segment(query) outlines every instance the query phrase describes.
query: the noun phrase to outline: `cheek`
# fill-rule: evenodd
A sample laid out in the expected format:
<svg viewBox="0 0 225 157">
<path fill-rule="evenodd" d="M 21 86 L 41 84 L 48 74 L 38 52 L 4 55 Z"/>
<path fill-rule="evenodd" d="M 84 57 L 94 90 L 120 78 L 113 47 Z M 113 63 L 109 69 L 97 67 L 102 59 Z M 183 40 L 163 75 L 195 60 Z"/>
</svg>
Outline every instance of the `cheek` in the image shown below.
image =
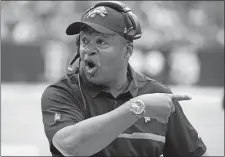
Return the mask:
<svg viewBox="0 0 225 157">
<path fill-rule="evenodd" d="M 100 63 L 104 64 L 107 67 L 111 67 L 111 68 L 119 66 L 124 60 L 123 52 L 120 51 L 119 48 L 110 48 L 106 50 L 101 52 L 100 57 Z"/>
</svg>

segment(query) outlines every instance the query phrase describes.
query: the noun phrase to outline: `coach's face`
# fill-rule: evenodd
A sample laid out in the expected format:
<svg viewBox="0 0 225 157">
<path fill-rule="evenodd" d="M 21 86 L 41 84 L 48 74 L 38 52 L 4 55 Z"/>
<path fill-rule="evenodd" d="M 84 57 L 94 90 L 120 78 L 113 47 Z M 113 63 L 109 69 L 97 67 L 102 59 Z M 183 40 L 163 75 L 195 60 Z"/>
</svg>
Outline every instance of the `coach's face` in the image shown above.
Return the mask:
<svg viewBox="0 0 225 157">
<path fill-rule="evenodd" d="M 91 28 L 90 27 L 86 27 L 86 29 L 83 29 L 80 34 L 80 46 L 81 64 L 81 68 L 83 68 L 86 78 L 92 83 L 99 85 L 107 86 L 107 85 L 111 84 L 124 74 L 122 73 L 127 66 L 128 61 L 129 57 L 131 54 L 131 52 L 128 52 L 127 43 L 125 39 L 122 36 L 118 35 L 112 35 L 104 34 L 97 32 Z"/>
</svg>

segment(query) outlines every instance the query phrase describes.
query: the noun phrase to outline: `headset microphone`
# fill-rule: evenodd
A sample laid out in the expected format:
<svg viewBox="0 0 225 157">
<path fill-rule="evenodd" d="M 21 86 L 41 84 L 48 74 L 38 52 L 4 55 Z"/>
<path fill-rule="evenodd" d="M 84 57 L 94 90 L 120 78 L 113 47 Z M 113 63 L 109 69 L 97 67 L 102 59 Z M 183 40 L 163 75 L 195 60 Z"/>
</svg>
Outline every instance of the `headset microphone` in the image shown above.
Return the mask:
<svg viewBox="0 0 225 157">
<path fill-rule="evenodd" d="M 66 73 L 71 74 L 78 74 L 79 72 L 80 58 L 78 54 L 77 54 L 70 63 L 67 70 L 69 71 Z M 75 62 L 79 62 L 77 64 L 73 65 Z"/>
<path fill-rule="evenodd" d="M 70 78 L 75 74 L 77 74 L 78 88 L 80 89 L 80 93 L 82 98 L 82 100 L 84 107 L 85 116 L 86 118 L 90 117 L 90 113 L 88 108 L 87 105 L 86 99 L 85 99 L 81 84 L 79 70 L 80 72 L 80 64 L 81 60 L 80 55 L 80 36 L 78 36 L 76 40 L 77 49 L 77 53 L 74 58 L 73 58 L 69 64 L 67 71 L 67 76 L 68 80 L 71 84 L 72 86 L 72 81 L 71 83 Z"/>
<path fill-rule="evenodd" d="M 80 56 L 80 36 L 77 36 L 76 40 L 77 52 L 76 56 L 75 56 L 69 64 L 68 69 L 68 74 L 77 74 L 79 73 L 80 61 L 81 61 Z M 77 63 L 74 65 L 75 62 L 79 62 Z"/>
</svg>

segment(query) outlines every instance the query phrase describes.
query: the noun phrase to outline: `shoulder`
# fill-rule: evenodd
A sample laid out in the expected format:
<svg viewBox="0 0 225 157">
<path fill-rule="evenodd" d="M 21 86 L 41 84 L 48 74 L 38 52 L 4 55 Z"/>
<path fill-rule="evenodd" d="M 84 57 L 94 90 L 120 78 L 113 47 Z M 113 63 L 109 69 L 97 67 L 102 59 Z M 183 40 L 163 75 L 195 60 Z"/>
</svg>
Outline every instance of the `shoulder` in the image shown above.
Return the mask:
<svg viewBox="0 0 225 157">
<path fill-rule="evenodd" d="M 48 86 L 47 87 L 44 91 L 44 93 L 47 93 L 51 91 L 60 91 L 58 90 L 63 91 L 70 92 L 75 89 L 76 91 L 78 88 L 77 75 L 73 74 L 75 75 L 71 75 L 69 78 L 67 75 L 62 76 L 59 80 L 53 83 Z"/>
<path fill-rule="evenodd" d="M 44 90 L 42 94 L 41 99 L 42 105 L 46 104 L 45 102 L 49 101 L 49 99 L 57 101 L 62 101 L 64 99 L 66 101 L 72 101 L 76 99 L 75 95 L 77 95 L 79 94 L 79 90 L 78 86 L 76 82 L 76 76 L 74 76 L 69 78 L 66 76 L 64 76 L 57 81 L 47 86 Z"/>
<path fill-rule="evenodd" d="M 63 76 L 63 77 L 58 80 L 58 81 L 51 84 L 46 87 L 42 95 L 47 95 L 53 93 L 63 92 L 67 92 L 70 91 L 71 87 L 69 84 L 68 80 L 66 76 Z"/>
<path fill-rule="evenodd" d="M 141 91 L 147 93 L 172 93 L 170 88 L 168 86 L 161 82 L 151 78 L 141 73 L 136 72 L 136 75 L 138 87 L 140 91 L 141 93 Z"/>
</svg>

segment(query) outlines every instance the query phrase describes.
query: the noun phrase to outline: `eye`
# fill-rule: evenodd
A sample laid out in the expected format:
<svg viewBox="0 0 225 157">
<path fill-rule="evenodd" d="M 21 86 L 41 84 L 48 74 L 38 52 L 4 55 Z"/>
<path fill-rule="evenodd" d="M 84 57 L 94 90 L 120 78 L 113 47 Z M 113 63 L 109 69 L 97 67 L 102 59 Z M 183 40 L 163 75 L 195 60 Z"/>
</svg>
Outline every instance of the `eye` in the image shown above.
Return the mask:
<svg viewBox="0 0 225 157">
<path fill-rule="evenodd" d="M 97 44 L 103 45 L 107 44 L 104 40 L 100 39 L 99 39 L 95 42 L 97 42 Z"/>
<path fill-rule="evenodd" d="M 88 44 L 88 42 L 87 38 L 82 38 L 81 41 L 82 44 Z"/>
</svg>

